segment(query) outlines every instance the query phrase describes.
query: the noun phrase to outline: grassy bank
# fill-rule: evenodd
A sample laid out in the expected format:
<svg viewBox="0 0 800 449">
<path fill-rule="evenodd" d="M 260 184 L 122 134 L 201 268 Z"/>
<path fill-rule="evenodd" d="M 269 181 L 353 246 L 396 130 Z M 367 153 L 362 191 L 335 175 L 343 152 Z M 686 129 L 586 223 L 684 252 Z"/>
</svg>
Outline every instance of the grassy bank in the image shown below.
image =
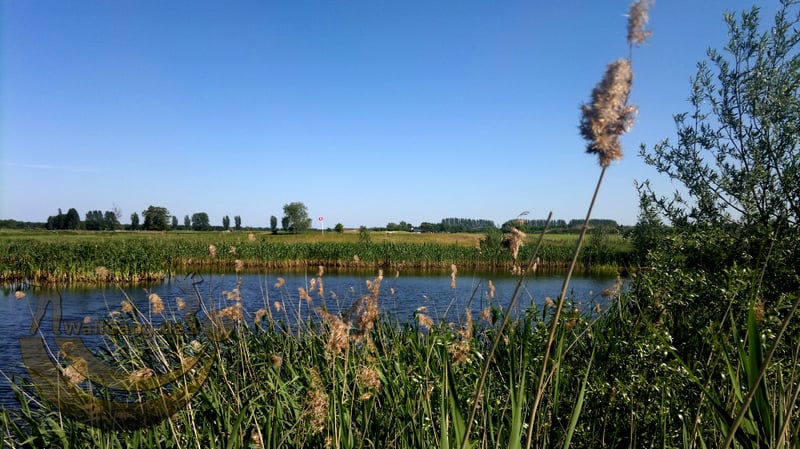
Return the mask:
<svg viewBox="0 0 800 449">
<path fill-rule="evenodd" d="M 198 270 L 232 270 L 238 262 L 240 268 L 255 270 L 312 267 L 320 265 L 339 268 L 448 269 L 452 263 L 467 269 L 510 269 L 516 264 L 509 252 L 500 247 L 481 248 L 482 234 L 425 234 L 401 232 L 385 233 L 372 233 L 367 242 L 356 233 L 315 233 L 303 234 L 176 232 L 153 233 L 135 232 L 31 232 L 7 231 L 0 233 L 0 282 L 12 283 L 26 281 L 37 283 L 80 282 L 116 282 L 127 283 L 160 280 L 174 273 Z M 589 270 L 619 270 L 630 262 L 631 244 L 618 235 L 608 235 L 598 239 L 594 246 L 591 239 L 582 256 L 582 268 Z M 572 234 L 548 234 L 540 251 L 540 269 L 559 270 L 568 266 L 577 235 Z M 524 244 L 518 256 L 523 259 L 530 255 L 532 245 Z"/>
</svg>

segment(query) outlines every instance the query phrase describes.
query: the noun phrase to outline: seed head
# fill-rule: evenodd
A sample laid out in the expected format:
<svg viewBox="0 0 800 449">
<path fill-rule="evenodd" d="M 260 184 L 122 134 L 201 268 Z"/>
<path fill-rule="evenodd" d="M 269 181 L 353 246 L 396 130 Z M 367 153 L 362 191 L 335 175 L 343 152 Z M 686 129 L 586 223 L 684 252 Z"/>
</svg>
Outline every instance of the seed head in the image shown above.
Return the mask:
<svg viewBox="0 0 800 449">
<path fill-rule="evenodd" d="M 96 276 L 102 280 L 108 280 L 109 276 L 109 271 L 106 267 L 102 266 L 100 266 L 95 269 Z"/>
<path fill-rule="evenodd" d="M 262 322 L 263 318 L 267 313 L 267 311 L 263 308 L 258 310 L 255 313 L 254 321 L 256 324 Z"/>
<path fill-rule="evenodd" d="M 601 82 L 593 89 L 591 103 L 582 105 L 582 117 L 579 129 L 583 138 L 588 141 L 586 153 L 598 154 L 600 166 L 607 167 L 611 161 L 622 159 L 623 150 L 618 138 L 629 130 L 632 125 L 637 108 L 627 104 L 632 84 L 633 75 L 630 60 L 622 58 L 609 65 Z"/>
<path fill-rule="evenodd" d="M 516 228 L 511 227 L 510 233 L 503 238 L 501 242 L 502 245 L 510 250 L 515 261 L 517 260 L 519 250 L 523 244 L 526 234 Z"/>
<path fill-rule="evenodd" d="M 73 361 L 73 363 L 63 368 L 63 373 L 71 384 L 76 385 L 84 382 L 87 378 L 82 374 L 88 372 L 88 364 L 86 360 L 82 358 L 78 358 L 77 360 Z"/>
<path fill-rule="evenodd" d="M 649 19 L 648 12 L 653 3 L 652 0 L 636 0 L 630 7 L 628 15 L 628 32 L 627 39 L 630 46 L 638 46 L 644 43 L 652 34 L 652 30 L 644 30 Z"/>
<path fill-rule="evenodd" d="M 416 316 L 418 322 L 420 326 L 427 329 L 431 329 L 433 326 L 433 320 L 427 315 L 423 313 L 417 313 Z"/>
<path fill-rule="evenodd" d="M 356 376 L 356 380 L 357 384 L 366 389 L 377 391 L 380 391 L 381 385 L 380 375 L 376 369 L 369 367 L 362 367 L 358 369 Z"/>
<path fill-rule="evenodd" d="M 163 302 L 159 295 L 155 293 L 150 293 L 149 297 L 152 313 L 159 314 L 163 312 L 164 308 Z"/>
<path fill-rule="evenodd" d="M 338 355 L 349 347 L 350 324 L 341 319 L 339 316 L 328 313 L 321 309 L 321 314 L 327 322 L 328 326 L 328 339 L 326 347 L 331 355 Z"/>
</svg>

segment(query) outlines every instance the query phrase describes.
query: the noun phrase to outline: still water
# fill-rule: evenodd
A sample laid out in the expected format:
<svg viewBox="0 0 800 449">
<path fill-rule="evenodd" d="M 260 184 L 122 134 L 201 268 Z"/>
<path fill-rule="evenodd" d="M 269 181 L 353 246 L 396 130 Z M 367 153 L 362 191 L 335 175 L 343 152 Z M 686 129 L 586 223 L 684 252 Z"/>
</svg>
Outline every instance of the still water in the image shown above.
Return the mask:
<svg viewBox="0 0 800 449">
<path fill-rule="evenodd" d="M 252 322 L 257 311 L 264 310 L 275 320 L 291 326 L 299 318 L 305 320 L 313 318 L 317 308 L 324 307 L 330 312 L 345 311 L 362 296 L 370 293 L 369 284 L 376 282 L 376 273 L 326 272 L 321 278 L 315 270 L 305 272 L 233 275 L 208 274 L 191 277 L 179 276 L 164 283 L 120 289 L 108 286 L 88 288 L 73 287 L 57 290 L 32 287 L 25 289 L 25 298 L 18 299 L 13 289 L 0 290 L 0 406 L 11 408 L 18 407 L 9 383 L 11 377 L 27 375 L 20 354 L 19 338 L 36 335 L 51 340 L 56 328 L 63 335 L 80 335 L 88 330 L 86 340 L 98 345 L 97 336 L 100 324 L 113 312 L 121 310 L 123 301 L 130 301 L 147 315 L 150 308 L 149 295 L 154 292 L 163 300 L 166 316 L 180 316 L 177 303 L 191 301 L 199 295 L 204 304 L 221 308 L 231 305 L 230 295 L 237 287 L 248 322 Z M 467 307 L 477 313 L 491 303 L 506 309 L 520 278 L 506 274 L 458 273 L 453 288 L 450 273 L 431 274 L 427 273 L 414 274 L 385 272 L 381 281 L 378 306 L 384 317 L 402 323 L 411 321 L 417 309 L 424 306 L 431 317 L 443 321 L 459 321 Z M 525 278 L 517 304 L 519 310 L 535 305 L 540 308 L 547 297 L 556 298 L 562 287 L 563 275 L 535 274 Z M 570 284 L 569 298 L 588 307 L 605 306 L 606 300 L 600 293 L 615 284 L 615 279 L 606 275 L 594 276 L 574 276 Z M 311 303 L 300 297 L 301 287 L 311 297 Z M 157 327 L 162 315 L 153 315 L 150 319 Z"/>
</svg>

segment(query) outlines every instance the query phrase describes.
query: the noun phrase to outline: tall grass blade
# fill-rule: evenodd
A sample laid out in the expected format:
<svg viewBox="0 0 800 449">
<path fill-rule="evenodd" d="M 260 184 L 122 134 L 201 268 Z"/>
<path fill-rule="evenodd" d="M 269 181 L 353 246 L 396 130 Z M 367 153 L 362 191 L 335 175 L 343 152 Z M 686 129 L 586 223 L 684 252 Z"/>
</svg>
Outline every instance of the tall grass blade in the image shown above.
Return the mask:
<svg viewBox="0 0 800 449">
<path fill-rule="evenodd" d="M 563 449 L 569 449 L 582 409 L 585 397 L 586 390 L 589 383 L 589 376 L 593 363 L 595 351 L 595 347 L 593 346 L 589 361 L 587 366 L 585 372 L 580 391 L 576 400 L 564 440 Z"/>
</svg>

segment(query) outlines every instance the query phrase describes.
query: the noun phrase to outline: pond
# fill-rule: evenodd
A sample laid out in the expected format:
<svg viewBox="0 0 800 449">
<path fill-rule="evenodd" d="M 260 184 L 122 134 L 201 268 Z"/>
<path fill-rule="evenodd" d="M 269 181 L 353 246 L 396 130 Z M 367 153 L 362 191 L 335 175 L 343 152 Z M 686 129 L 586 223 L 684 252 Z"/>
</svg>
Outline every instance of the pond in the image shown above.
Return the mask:
<svg viewBox="0 0 800 449">
<path fill-rule="evenodd" d="M 129 301 L 146 314 L 150 311 L 149 295 L 154 292 L 161 298 L 165 309 L 163 315 L 151 314 L 153 325 L 157 327 L 163 316 L 180 316 L 179 304 L 191 303 L 198 295 L 206 306 L 210 304 L 219 309 L 229 306 L 233 302 L 229 297 L 236 294 L 240 296 L 246 319 L 250 324 L 259 312 L 291 328 L 299 319 L 305 321 L 317 316 L 316 310 L 322 307 L 333 313 L 348 310 L 361 296 L 370 294 L 369 284 L 375 285 L 378 272 L 344 272 L 326 271 L 321 277 L 316 270 L 301 272 L 233 275 L 208 274 L 191 276 L 178 276 L 159 284 L 121 288 L 105 287 L 73 287 L 60 289 L 26 288 L 23 299 L 10 287 L 0 292 L 0 405 L 9 408 L 18 407 L 9 383 L 13 376 L 25 376 L 27 372 L 20 353 L 20 338 L 37 335 L 51 342 L 57 328 L 61 335 L 79 336 L 88 342 L 88 346 L 101 344 L 102 324 L 109 314 L 121 310 L 123 301 Z M 428 315 L 437 320 L 459 322 L 466 308 L 470 308 L 475 316 L 490 303 L 506 309 L 520 278 L 503 273 L 457 273 L 453 287 L 450 273 L 385 273 L 380 282 L 378 306 L 383 317 L 401 323 L 411 322 L 419 307 L 425 307 Z M 517 304 L 517 311 L 534 305 L 541 307 L 547 297 L 556 298 L 562 288 L 563 274 L 537 274 L 525 277 Z M 616 279 L 608 275 L 573 276 L 568 294 L 571 300 L 588 308 L 606 305 L 607 301 L 600 293 L 614 284 Z M 308 298 L 301 297 L 300 287 L 308 294 Z"/>
</svg>

